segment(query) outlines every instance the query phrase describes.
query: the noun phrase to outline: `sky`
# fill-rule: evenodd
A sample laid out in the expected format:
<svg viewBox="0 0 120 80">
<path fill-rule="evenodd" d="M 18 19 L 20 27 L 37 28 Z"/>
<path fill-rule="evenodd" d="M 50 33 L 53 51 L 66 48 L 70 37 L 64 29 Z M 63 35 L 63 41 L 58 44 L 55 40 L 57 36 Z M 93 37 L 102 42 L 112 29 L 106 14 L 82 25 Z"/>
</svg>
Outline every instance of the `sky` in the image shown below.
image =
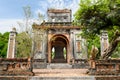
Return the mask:
<svg viewBox="0 0 120 80">
<path fill-rule="evenodd" d="M 25 19 L 24 14 L 23 7 L 28 6 L 32 7 L 31 8 L 32 14 L 34 19 L 37 19 L 37 14 L 40 13 L 44 15 L 46 19 L 47 17 L 46 12 L 48 8 L 53 8 L 60 9 L 67 8 L 72 10 L 72 14 L 74 14 L 77 10 L 79 6 L 79 0 L 0 0 L 0 32 L 2 33 L 6 32 L 10 32 L 13 27 L 14 27 L 18 28 L 16 29 L 19 30 L 19 27 L 18 22 L 20 22 L 24 21 L 24 17 Z"/>
</svg>

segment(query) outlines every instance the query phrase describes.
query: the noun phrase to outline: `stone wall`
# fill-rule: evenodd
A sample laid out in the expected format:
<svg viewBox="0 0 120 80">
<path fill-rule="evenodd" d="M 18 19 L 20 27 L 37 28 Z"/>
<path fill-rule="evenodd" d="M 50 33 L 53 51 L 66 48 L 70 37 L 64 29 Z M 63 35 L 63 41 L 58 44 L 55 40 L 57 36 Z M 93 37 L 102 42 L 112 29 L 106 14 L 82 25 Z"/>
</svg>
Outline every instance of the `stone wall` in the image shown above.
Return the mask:
<svg viewBox="0 0 120 80">
<path fill-rule="evenodd" d="M 46 69 L 47 68 L 47 64 L 45 59 L 35 59 L 34 58 L 33 62 L 32 66 L 33 64 L 33 69 Z"/>
<path fill-rule="evenodd" d="M 0 61 L 0 73 L 1 71 L 0 75 L 6 75 L 4 76 L 11 75 L 33 75 L 31 68 L 31 60 L 26 58 L 27 59 L 19 59 L 13 58 L 15 59 L 11 58 L 13 59 L 5 59 L 1 58 Z"/>
<path fill-rule="evenodd" d="M 119 75 L 120 73 L 120 60 L 115 59 L 113 60 L 95 60 L 97 61 L 93 60 L 90 60 L 89 62 L 90 66 L 89 70 L 89 74 L 98 75 Z"/>
</svg>

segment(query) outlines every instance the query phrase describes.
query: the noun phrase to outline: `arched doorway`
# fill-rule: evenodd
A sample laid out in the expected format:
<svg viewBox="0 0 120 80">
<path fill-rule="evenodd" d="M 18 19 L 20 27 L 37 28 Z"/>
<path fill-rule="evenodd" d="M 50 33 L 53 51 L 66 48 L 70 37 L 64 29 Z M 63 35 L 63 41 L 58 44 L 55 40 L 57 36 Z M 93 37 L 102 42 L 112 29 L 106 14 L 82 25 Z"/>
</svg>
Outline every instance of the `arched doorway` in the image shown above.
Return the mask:
<svg viewBox="0 0 120 80">
<path fill-rule="evenodd" d="M 49 46 L 48 60 L 49 63 L 52 63 L 50 62 L 55 63 L 66 63 L 68 60 L 68 50 L 69 46 L 68 48 L 69 43 L 67 37 L 63 35 L 57 34 L 58 35 L 53 35 L 55 36 L 51 37 L 50 42 L 48 48 Z"/>
</svg>

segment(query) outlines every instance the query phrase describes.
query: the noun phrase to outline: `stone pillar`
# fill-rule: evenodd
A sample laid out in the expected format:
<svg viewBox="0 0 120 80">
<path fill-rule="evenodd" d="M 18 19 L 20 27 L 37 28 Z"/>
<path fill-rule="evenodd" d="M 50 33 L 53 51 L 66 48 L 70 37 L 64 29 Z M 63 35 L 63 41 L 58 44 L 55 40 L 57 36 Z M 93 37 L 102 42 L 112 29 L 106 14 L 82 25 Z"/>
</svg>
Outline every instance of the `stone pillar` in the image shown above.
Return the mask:
<svg viewBox="0 0 120 80">
<path fill-rule="evenodd" d="M 101 47 L 101 57 L 103 55 L 105 51 L 109 46 L 108 35 L 107 31 L 103 31 L 102 30 L 100 39 Z"/>
<path fill-rule="evenodd" d="M 87 44 L 86 40 L 82 38 L 80 34 L 83 32 L 79 30 L 74 30 L 74 55 L 75 59 L 87 59 L 88 58 L 87 51 Z"/>
<path fill-rule="evenodd" d="M 73 52 L 74 46 L 74 38 L 73 31 L 71 31 L 70 34 L 70 49 L 71 59 L 74 59 L 74 50 Z"/>
<path fill-rule="evenodd" d="M 7 54 L 7 58 L 14 58 L 15 56 L 15 55 L 16 49 L 15 51 L 16 47 L 15 49 L 16 43 L 16 37 L 17 31 L 16 33 L 16 28 L 13 28 L 11 32 L 10 32 L 8 45 Z"/>
</svg>

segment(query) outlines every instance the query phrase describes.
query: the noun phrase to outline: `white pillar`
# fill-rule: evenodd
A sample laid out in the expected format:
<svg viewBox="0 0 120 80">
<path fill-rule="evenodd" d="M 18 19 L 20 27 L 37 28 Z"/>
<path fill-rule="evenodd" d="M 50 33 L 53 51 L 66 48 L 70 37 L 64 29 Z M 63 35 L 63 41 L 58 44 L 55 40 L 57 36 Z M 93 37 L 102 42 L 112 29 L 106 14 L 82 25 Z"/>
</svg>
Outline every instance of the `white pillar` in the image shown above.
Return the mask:
<svg viewBox="0 0 120 80">
<path fill-rule="evenodd" d="M 8 47 L 7 52 L 7 58 L 14 58 L 15 56 L 15 54 L 16 50 L 15 52 L 16 47 L 15 49 L 16 45 L 15 47 L 16 41 L 16 37 L 17 31 L 16 33 L 16 28 L 13 28 L 9 35 Z"/>
</svg>

